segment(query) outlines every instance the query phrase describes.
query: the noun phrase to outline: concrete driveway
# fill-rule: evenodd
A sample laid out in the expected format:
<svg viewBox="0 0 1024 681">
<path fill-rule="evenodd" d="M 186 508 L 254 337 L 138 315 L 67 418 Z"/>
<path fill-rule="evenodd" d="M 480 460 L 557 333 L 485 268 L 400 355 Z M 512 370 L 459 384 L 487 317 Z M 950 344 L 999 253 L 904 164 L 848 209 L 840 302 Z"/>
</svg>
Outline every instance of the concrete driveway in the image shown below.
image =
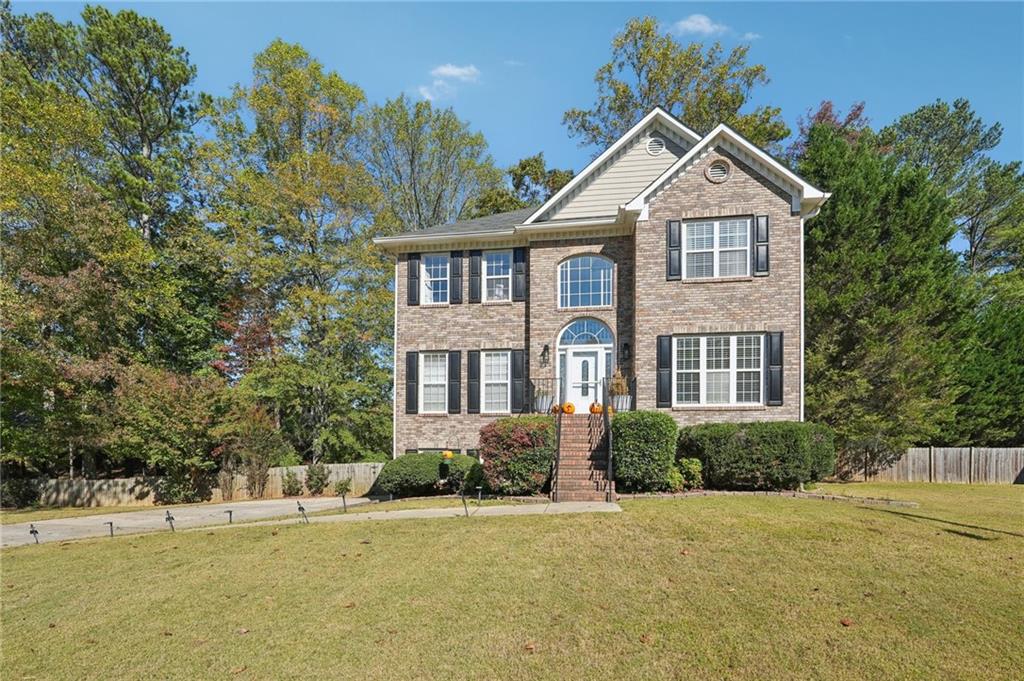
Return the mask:
<svg viewBox="0 0 1024 681">
<path fill-rule="evenodd" d="M 293 515 L 298 519 L 297 499 L 289 498 L 164 507 L 148 507 L 142 510 L 93 515 L 84 517 L 38 521 L 34 523 L 40 543 L 95 537 L 109 536 L 111 528 L 105 523 L 112 522 L 115 535 L 171 530 L 165 518 L 169 509 L 176 529 L 227 524 L 230 510 L 233 522 L 237 523 Z M 30 532 L 30 522 L 0 525 L 0 547 L 11 547 L 35 543 Z M 342 501 L 338 496 L 300 499 L 307 513 L 342 507 Z M 348 499 L 349 507 L 370 502 L 365 497 Z"/>
</svg>

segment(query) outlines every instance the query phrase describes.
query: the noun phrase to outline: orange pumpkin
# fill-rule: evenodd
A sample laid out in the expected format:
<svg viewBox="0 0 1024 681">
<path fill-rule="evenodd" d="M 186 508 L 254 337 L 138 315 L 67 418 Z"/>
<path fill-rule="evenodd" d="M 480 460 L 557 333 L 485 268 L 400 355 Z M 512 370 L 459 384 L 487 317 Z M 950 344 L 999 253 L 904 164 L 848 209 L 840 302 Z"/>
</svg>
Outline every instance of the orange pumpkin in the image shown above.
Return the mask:
<svg viewBox="0 0 1024 681">
<path fill-rule="evenodd" d="M 595 402 L 590 405 L 589 410 L 591 414 L 602 414 L 602 408 L 600 404 Z"/>
<path fill-rule="evenodd" d="M 575 410 L 575 406 L 572 402 L 567 402 L 562 405 L 562 412 L 566 414 L 574 414 Z"/>
</svg>

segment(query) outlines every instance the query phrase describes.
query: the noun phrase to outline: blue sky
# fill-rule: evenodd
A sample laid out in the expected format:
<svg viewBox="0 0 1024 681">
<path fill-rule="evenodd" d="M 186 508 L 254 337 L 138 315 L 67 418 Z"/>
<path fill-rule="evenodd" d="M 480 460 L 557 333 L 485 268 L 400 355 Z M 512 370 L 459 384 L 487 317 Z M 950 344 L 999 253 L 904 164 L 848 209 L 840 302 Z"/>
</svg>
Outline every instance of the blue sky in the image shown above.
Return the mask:
<svg viewBox="0 0 1024 681">
<path fill-rule="evenodd" d="M 1005 161 L 1024 158 L 1024 3 L 863 3 L 450 4 L 103 3 L 115 8 L 129 7 L 159 20 L 198 65 L 198 88 L 219 96 L 227 93 L 233 83 L 248 79 L 252 56 L 277 36 L 303 45 L 324 64 L 362 87 L 371 101 L 382 101 L 404 92 L 413 97 L 432 96 L 437 104 L 449 106 L 486 136 L 496 160 L 503 166 L 542 150 L 551 165 L 581 169 L 593 153 L 568 137 L 560 119 L 567 108 L 589 106 L 594 100 L 593 72 L 609 58 L 611 38 L 631 16 L 651 14 L 683 41 L 719 39 L 728 48 L 742 41 L 751 43 L 750 61 L 766 64 L 772 82 L 755 93 L 753 103 L 778 105 L 793 129 L 798 118 L 827 98 L 845 110 L 851 102 L 866 100 L 868 116 L 877 127 L 936 98 L 968 97 L 984 120 L 1004 124 L 1004 139 L 993 155 Z M 14 2 L 16 12 L 48 11 L 64 21 L 78 18 L 82 4 Z"/>
</svg>

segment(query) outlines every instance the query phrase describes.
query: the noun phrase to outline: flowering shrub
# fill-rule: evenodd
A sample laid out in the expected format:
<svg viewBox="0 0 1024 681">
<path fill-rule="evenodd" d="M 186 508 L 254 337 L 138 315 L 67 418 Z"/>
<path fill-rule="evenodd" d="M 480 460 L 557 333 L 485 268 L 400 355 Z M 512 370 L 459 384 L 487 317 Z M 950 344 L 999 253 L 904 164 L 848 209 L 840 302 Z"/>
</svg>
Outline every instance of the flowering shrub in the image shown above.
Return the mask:
<svg viewBox="0 0 1024 681">
<path fill-rule="evenodd" d="M 541 492 L 549 480 L 554 454 L 554 419 L 544 415 L 534 415 L 503 418 L 481 428 L 479 450 L 483 463 L 483 475 L 488 488 L 496 493 L 510 495 L 529 495 Z"/>
</svg>

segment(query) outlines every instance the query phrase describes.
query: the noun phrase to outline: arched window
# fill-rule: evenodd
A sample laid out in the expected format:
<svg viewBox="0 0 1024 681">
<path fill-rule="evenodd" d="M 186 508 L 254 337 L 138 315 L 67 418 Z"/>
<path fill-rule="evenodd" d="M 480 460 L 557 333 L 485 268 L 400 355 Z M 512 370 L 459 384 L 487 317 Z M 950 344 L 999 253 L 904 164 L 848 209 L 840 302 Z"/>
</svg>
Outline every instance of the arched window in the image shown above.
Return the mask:
<svg viewBox="0 0 1024 681">
<path fill-rule="evenodd" d="M 568 308 L 610 306 L 612 302 L 612 279 L 613 263 L 606 258 L 595 255 L 582 255 L 567 259 L 559 265 L 559 308 Z"/>
<path fill-rule="evenodd" d="M 589 345 L 593 344 L 606 345 L 612 344 L 612 336 L 610 331 L 604 323 L 598 320 L 589 318 L 583 318 L 571 322 L 562 332 L 559 342 L 560 346 L 573 345 Z"/>
</svg>

